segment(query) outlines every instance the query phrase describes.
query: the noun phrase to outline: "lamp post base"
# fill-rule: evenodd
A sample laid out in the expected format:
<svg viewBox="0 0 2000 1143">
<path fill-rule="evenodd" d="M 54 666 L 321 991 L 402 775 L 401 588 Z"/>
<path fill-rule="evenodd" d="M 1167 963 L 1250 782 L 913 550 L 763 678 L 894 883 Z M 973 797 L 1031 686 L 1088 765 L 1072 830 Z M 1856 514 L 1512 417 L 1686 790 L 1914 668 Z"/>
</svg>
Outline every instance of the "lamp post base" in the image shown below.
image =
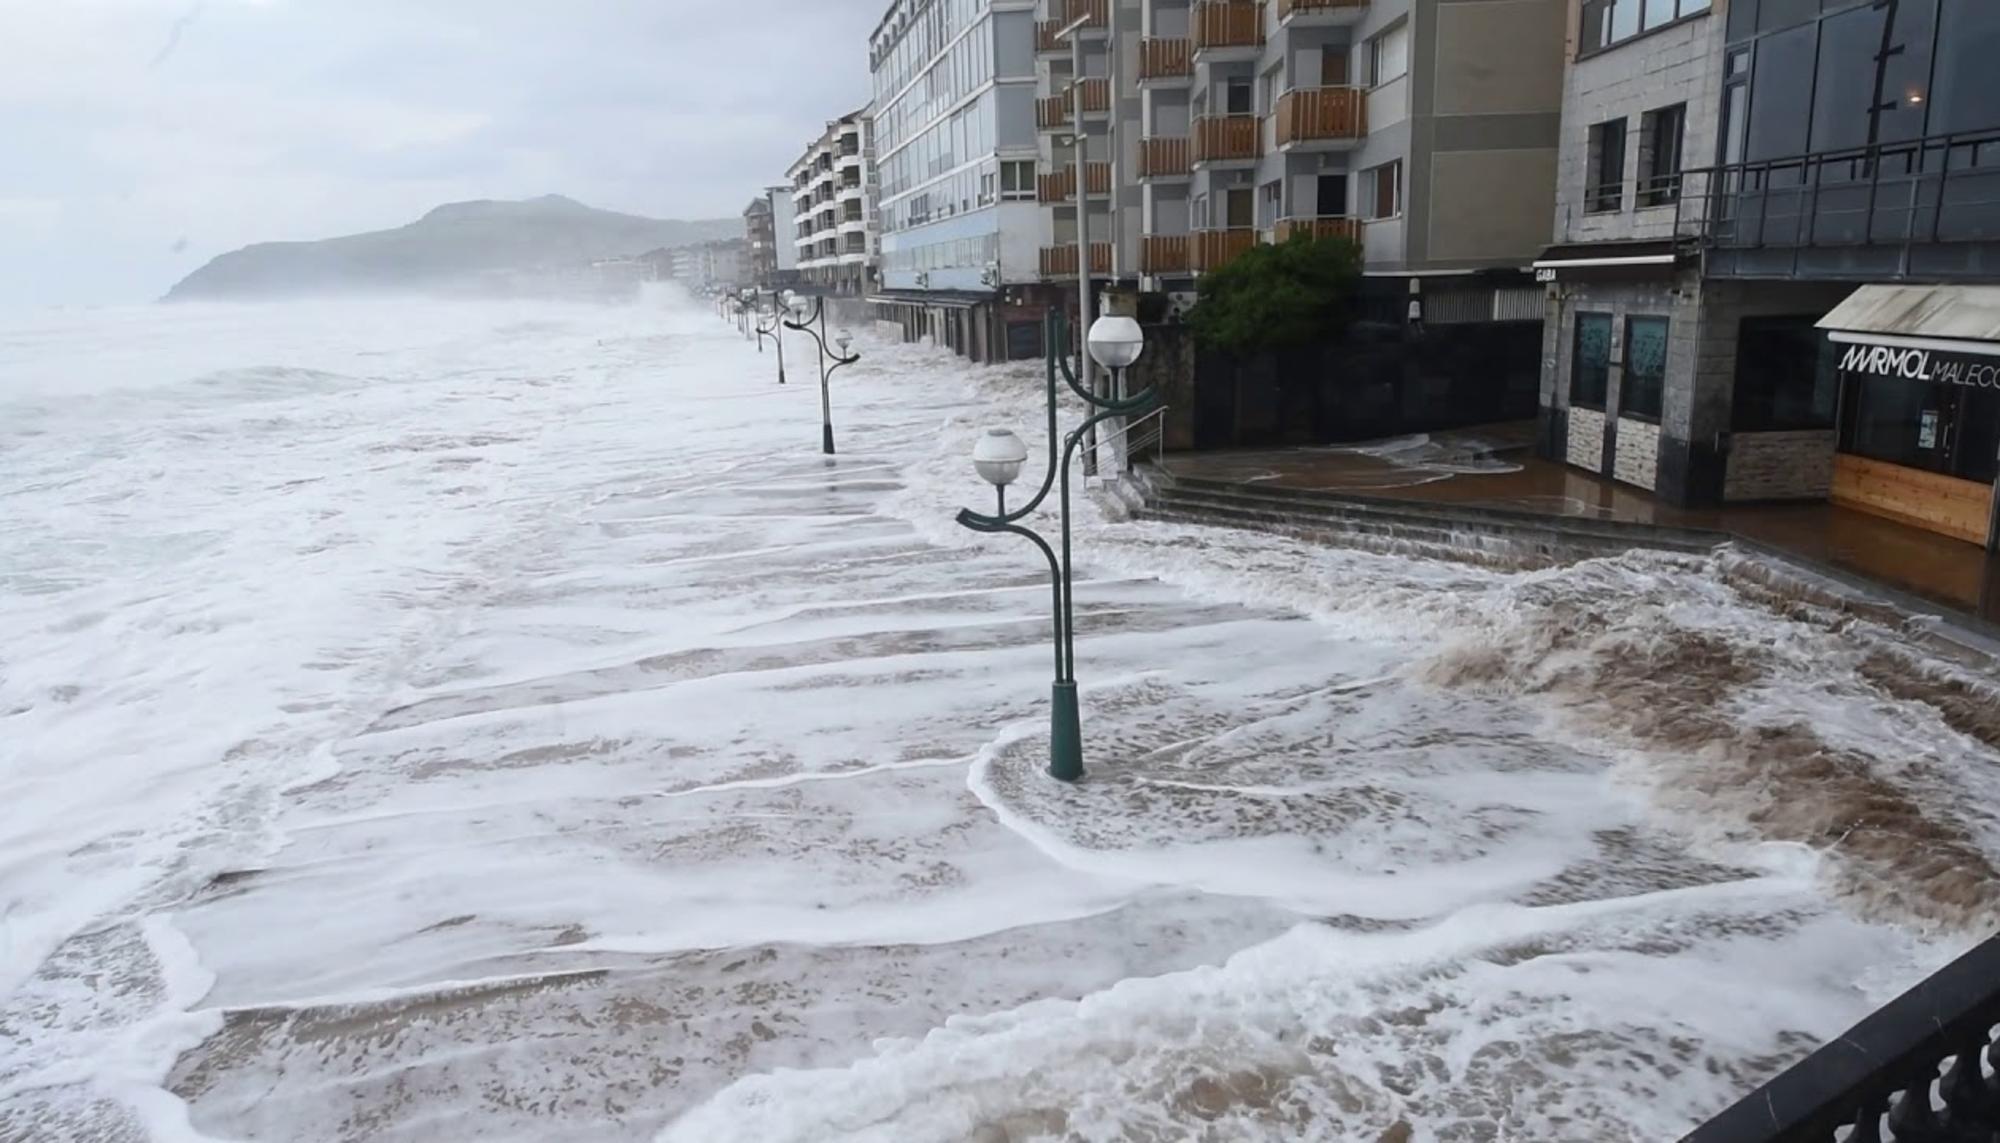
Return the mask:
<svg viewBox="0 0 2000 1143">
<path fill-rule="evenodd" d="M 1051 777 L 1066 782 L 1080 781 L 1084 774 L 1081 745 L 1081 737 L 1076 682 L 1054 682 L 1052 689 L 1051 756 L 1048 772 Z"/>
<path fill-rule="evenodd" d="M 833 431 L 830 424 L 823 424 L 823 453 L 827 455 L 834 455 L 835 451 L 833 435 Z"/>
</svg>

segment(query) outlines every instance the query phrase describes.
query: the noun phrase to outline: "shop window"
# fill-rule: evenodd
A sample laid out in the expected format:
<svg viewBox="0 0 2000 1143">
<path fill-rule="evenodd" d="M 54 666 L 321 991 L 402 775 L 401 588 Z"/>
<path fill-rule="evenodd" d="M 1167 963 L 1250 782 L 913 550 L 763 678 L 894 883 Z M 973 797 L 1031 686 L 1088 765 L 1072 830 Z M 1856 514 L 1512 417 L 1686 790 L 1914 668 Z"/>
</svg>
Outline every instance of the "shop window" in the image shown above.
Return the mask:
<svg viewBox="0 0 2000 1143">
<path fill-rule="evenodd" d="M 1731 424 L 1735 432 L 1771 432 L 1827 429 L 1833 427 L 1837 401 L 1836 359 L 1831 342 L 1814 325 L 1814 317 L 1744 318 L 1739 327 Z"/>
<path fill-rule="evenodd" d="M 1574 346 L 1572 358 L 1570 404 L 1603 411 L 1606 405 L 1613 319 L 1609 313 L 1577 313 L 1575 321 Z"/>
<path fill-rule="evenodd" d="M 1669 320 L 1663 317 L 1630 317 L 1626 325 L 1625 362 L 1620 394 L 1619 416 L 1657 422 L 1661 415 L 1666 367 Z"/>
<path fill-rule="evenodd" d="M 1685 116 L 1685 104 L 1676 105 L 1645 113 L 1642 117 L 1640 168 L 1641 178 L 1638 190 L 1638 206 L 1651 207 L 1673 204 L 1679 197 Z"/>
<path fill-rule="evenodd" d="M 1589 182 L 1585 190 L 1586 212 L 1614 212 L 1621 209 L 1625 166 L 1626 122 L 1621 118 L 1592 126 L 1589 130 L 1588 160 Z"/>
</svg>

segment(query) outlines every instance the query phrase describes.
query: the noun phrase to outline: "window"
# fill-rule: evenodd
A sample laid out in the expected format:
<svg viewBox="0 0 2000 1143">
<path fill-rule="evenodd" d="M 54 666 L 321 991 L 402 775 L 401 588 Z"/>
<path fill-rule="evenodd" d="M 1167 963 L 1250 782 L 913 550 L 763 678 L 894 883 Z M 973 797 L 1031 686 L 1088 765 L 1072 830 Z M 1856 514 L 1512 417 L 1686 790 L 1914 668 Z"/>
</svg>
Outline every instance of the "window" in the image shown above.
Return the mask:
<svg viewBox="0 0 2000 1143">
<path fill-rule="evenodd" d="M 1246 78 L 1232 78 L 1227 81 L 1225 109 L 1228 115 L 1247 115 L 1252 113 L 1251 96 L 1252 92 L 1250 80 Z"/>
<path fill-rule="evenodd" d="M 1833 427 L 1836 409 L 1837 377 L 1833 344 L 1816 328 L 1814 316 L 1742 318 L 1738 335 L 1731 428 L 1739 433 L 1823 429 Z"/>
<path fill-rule="evenodd" d="M 1253 226 L 1253 215 L 1252 192 L 1250 187 L 1230 187 L 1224 192 L 1225 222 L 1227 229 L 1247 229 Z"/>
<path fill-rule="evenodd" d="M 1612 319 L 1610 313 L 1580 313 L 1576 315 L 1572 361 L 1570 404 L 1603 411 L 1607 398 Z"/>
<path fill-rule="evenodd" d="M 1363 202 L 1361 206 L 1364 219 L 1375 220 L 1393 218 L 1401 213 L 1400 184 L 1402 165 L 1400 159 L 1363 172 Z"/>
<path fill-rule="evenodd" d="M 1379 86 L 1401 77 L 1406 73 L 1408 61 L 1408 25 L 1407 21 L 1380 34 L 1367 42 L 1370 86 Z"/>
<path fill-rule="evenodd" d="M 1257 217 L 1257 225 L 1261 228 L 1268 229 L 1274 226 L 1281 213 L 1282 199 L 1282 181 L 1273 181 L 1263 184 L 1259 189 Z"/>
<path fill-rule="evenodd" d="M 1673 204 L 1679 193 L 1686 105 L 1680 104 L 1646 113 L 1642 117 L 1641 151 L 1639 169 L 1638 206 L 1651 207 Z"/>
<path fill-rule="evenodd" d="M 1603 49 L 1640 34 L 1709 10 L 1712 0 L 1584 0 L 1581 8 L 1580 53 L 1586 54 Z"/>
<path fill-rule="evenodd" d="M 1619 416 L 1657 422 L 1661 415 L 1665 374 L 1669 321 L 1666 317 L 1629 317 L 1626 324 L 1625 364 L 1621 386 Z"/>
<path fill-rule="evenodd" d="M 1000 166 L 1000 197 L 1005 201 L 1033 200 L 1036 196 L 1036 163 L 1032 160 L 1003 160 Z"/>
<path fill-rule="evenodd" d="M 1589 130 L 1588 163 L 1589 180 L 1585 189 L 1585 208 L 1587 212 L 1614 212 L 1622 209 L 1626 142 L 1626 121 L 1619 119 L 1594 125 Z"/>
</svg>

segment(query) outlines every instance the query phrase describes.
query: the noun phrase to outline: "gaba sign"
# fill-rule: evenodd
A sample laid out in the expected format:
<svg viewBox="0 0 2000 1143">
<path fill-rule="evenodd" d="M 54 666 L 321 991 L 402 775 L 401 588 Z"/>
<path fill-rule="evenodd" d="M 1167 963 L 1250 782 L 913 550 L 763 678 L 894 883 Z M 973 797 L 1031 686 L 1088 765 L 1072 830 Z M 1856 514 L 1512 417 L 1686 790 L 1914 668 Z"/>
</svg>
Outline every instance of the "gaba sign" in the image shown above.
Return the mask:
<svg viewBox="0 0 2000 1143">
<path fill-rule="evenodd" d="M 1849 345 L 1840 363 L 1840 370 L 1875 376 L 1971 387 L 2000 389 L 2000 359 L 1950 353 L 1937 350 L 1857 343 Z"/>
</svg>

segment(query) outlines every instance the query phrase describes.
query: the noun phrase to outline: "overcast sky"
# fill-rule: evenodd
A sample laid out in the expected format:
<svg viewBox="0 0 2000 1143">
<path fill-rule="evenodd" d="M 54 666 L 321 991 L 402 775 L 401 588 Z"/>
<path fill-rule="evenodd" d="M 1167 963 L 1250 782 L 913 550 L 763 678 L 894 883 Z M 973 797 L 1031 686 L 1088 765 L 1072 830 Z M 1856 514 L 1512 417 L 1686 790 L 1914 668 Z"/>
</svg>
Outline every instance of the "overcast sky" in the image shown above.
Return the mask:
<svg viewBox="0 0 2000 1143">
<path fill-rule="evenodd" d="M 758 187 L 775 181 L 827 120 L 863 104 L 869 92 L 865 42 L 888 0 L 281 0 L 0 0 L 0 305 L 148 301 L 216 254 L 256 241 L 317 238 L 404 224 L 441 202 L 560 193 L 605 208 L 660 217 L 736 216 Z"/>
</svg>

